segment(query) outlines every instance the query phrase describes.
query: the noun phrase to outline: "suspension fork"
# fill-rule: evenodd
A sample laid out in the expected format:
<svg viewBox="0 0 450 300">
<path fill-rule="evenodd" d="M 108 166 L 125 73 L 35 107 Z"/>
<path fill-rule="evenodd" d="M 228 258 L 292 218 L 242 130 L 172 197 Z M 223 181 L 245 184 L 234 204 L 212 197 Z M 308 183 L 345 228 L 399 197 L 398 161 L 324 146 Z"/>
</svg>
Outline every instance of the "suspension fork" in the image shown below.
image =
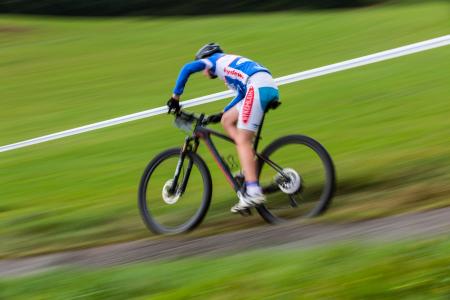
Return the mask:
<svg viewBox="0 0 450 300">
<path fill-rule="evenodd" d="M 179 158 L 176 168 L 174 176 L 172 185 L 169 191 L 171 194 L 175 193 L 176 188 L 178 183 L 182 167 L 185 159 L 188 152 L 196 152 L 198 148 L 199 142 L 197 138 L 194 139 L 194 147 L 191 146 L 192 137 L 186 137 Z M 193 159 L 189 159 L 188 165 L 180 186 L 177 191 L 181 194 L 183 194 L 186 188 L 194 162 L 193 163 Z"/>
</svg>

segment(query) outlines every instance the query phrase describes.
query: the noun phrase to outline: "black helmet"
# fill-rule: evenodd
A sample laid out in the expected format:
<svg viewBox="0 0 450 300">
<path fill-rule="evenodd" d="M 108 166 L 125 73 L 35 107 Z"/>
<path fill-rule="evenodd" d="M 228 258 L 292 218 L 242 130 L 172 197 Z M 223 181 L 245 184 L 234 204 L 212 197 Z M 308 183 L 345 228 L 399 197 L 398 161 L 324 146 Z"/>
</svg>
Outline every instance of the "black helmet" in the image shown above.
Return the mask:
<svg viewBox="0 0 450 300">
<path fill-rule="evenodd" d="M 216 53 L 223 53 L 223 50 L 221 49 L 219 44 L 214 43 L 210 43 L 205 45 L 196 53 L 195 60 L 197 60 L 202 59 L 210 56 Z"/>
</svg>

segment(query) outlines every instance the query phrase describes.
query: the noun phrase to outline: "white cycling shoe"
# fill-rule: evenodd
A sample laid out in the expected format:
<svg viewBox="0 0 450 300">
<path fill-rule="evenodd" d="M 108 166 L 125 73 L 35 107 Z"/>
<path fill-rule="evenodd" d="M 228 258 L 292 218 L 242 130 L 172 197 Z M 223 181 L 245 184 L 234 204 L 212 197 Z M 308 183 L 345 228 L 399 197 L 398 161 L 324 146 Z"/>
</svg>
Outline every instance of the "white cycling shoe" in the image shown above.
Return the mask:
<svg viewBox="0 0 450 300">
<path fill-rule="evenodd" d="M 239 202 L 232 207 L 230 211 L 233 213 L 238 213 L 245 210 L 261 204 L 265 203 L 266 199 L 265 195 L 262 193 L 260 193 L 249 195 L 245 193 L 238 192 L 237 194 L 239 199 Z"/>
</svg>

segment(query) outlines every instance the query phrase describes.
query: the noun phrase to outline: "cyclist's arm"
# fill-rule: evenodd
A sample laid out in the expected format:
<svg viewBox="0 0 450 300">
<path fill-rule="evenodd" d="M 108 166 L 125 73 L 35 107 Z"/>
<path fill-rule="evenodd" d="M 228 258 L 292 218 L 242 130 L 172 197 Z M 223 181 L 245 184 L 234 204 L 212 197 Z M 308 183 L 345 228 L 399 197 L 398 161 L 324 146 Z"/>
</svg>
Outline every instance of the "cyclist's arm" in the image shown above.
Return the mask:
<svg viewBox="0 0 450 300">
<path fill-rule="evenodd" d="M 186 64 L 181 70 L 177 79 L 175 87 L 173 91 L 174 96 L 178 98 L 183 93 L 184 89 L 185 86 L 189 77 L 192 73 L 199 72 L 205 69 L 206 68 L 206 64 L 202 60 L 198 60 Z"/>
<path fill-rule="evenodd" d="M 228 111 L 230 109 L 234 106 L 245 97 L 245 95 L 242 91 L 238 90 L 236 97 L 224 108 L 224 112 Z"/>
</svg>

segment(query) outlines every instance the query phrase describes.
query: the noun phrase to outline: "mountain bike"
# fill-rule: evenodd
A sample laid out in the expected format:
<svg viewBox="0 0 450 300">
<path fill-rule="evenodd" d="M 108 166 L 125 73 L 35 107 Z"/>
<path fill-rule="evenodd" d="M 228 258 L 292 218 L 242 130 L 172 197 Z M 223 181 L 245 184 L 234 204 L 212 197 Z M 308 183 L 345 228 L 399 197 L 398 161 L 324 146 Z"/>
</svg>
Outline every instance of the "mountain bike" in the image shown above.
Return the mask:
<svg viewBox="0 0 450 300">
<path fill-rule="evenodd" d="M 171 148 L 159 154 L 150 161 L 141 178 L 138 196 L 138 203 L 141 215 L 147 227 L 156 234 L 175 234 L 192 230 L 202 222 L 210 206 L 212 193 L 212 184 L 211 175 L 207 165 L 197 152 L 200 142 L 204 143 L 235 193 L 245 190 L 244 177 L 242 173 L 233 174 L 225 158 L 221 156 L 212 139 L 213 136 L 234 144 L 231 138 L 208 127 L 208 118 L 203 114 L 197 114 L 181 110 L 175 114 L 175 125 L 188 133 L 181 148 Z M 304 135 L 289 135 L 278 138 L 272 142 L 259 153 L 258 148 L 264 120 L 264 117 L 254 138 L 254 147 L 260 184 L 267 199 L 266 203 L 255 208 L 262 218 L 269 223 L 276 224 L 300 217 L 313 217 L 325 212 L 331 202 L 335 187 L 335 171 L 332 159 L 324 147 L 313 139 Z M 280 102 L 272 102 L 266 111 L 277 108 Z M 251 215 L 251 210 L 242 211 L 242 215 Z M 231 197 L 235 202 L 239 199 L 235 196 Z"/>
</svg>

